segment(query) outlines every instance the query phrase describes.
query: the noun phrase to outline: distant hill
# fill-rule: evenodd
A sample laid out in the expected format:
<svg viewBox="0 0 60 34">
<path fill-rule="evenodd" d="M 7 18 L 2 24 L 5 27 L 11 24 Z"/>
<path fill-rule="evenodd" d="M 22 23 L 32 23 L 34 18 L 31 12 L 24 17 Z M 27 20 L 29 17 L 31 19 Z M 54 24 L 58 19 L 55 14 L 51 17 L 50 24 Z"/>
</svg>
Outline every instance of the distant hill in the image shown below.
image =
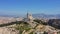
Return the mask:
<svg viewBox="0 0 60 34">
<path fill-rule="evenodd" d="M 33 14 L 33 17 L 38 18 L 45 18 L 52 19 L 56 19 L 54 18 L 60 19 L 60 14 L 53 15 L 43 14 Z"/>
<path fill-rule="evenodd" d="M 60 14 L 52 15 L 45 14 L 41 13 L 43 14 L 33 14 L 33 17 L 38 18 L 45 18 L 52 19 L 56 19 L 54 18 L 60 19 Z M 5 17 L 25 17 L 27 15 L 1 15 L 0 13 L 0 16 Z"/>
<path fill-rule="evenodd" d="M 23 17 L 19 15 L 1 15 L 0 13 L 0 17 L 17 17 L 15 18 L 19 17 Z"/>
</svg>

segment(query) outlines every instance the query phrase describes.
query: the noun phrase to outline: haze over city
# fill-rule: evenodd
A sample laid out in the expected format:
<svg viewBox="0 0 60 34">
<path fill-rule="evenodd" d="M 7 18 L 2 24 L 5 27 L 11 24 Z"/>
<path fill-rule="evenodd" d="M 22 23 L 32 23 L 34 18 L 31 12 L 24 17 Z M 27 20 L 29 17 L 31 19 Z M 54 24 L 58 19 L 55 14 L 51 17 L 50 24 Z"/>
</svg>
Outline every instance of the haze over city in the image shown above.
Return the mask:
<svg viewBox="0 0 60 34">
<path fill-rule="evenodd" d="M 0 0 L 0 15 L 20 15 L 18 16 L 26 14 L 27 12 L 31 12 L 33 14 L 37 14 L 37 13 L 41 14 L 39 13 L 50 14 L 60 14 L 60 0 Z"/>
</svg>

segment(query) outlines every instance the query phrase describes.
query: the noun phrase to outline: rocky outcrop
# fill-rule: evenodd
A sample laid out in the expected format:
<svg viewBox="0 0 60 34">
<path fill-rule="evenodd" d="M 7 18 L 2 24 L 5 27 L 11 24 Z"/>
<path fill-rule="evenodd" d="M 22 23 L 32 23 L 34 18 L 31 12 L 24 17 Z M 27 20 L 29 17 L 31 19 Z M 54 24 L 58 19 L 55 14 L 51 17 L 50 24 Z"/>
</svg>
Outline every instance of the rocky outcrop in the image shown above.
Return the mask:
<svg viewBox="0 0 60 34">
<path fill-rule="evenodd" d="M 19 34 L 19 31 L 14 29 L 15 28 L 4 27 L 0 27 L 0 34 Z"/>
<path fill-rule="evenodd" d="M 60 19 L 50 19 L 48 22 L 49 25 L 54 27 L 60 29 Z"/>
</svg>

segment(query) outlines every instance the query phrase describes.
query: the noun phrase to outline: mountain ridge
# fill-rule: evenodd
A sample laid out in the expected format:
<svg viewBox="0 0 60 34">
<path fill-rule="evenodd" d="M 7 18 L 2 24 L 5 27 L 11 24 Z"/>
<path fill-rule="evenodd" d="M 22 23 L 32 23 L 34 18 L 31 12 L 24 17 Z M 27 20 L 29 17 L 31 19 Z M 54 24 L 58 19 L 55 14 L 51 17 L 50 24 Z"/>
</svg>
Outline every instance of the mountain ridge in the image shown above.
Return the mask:
<svg viewBox="0 0 60 34">
<path fill-rule="evenodd" d="M 53 15 L 51 14 L 33 14 L 33 17 L 44 18 L 54 19 L 57 18 L 55 19 L 60 19 L 60 14 Z"/>
</svg>

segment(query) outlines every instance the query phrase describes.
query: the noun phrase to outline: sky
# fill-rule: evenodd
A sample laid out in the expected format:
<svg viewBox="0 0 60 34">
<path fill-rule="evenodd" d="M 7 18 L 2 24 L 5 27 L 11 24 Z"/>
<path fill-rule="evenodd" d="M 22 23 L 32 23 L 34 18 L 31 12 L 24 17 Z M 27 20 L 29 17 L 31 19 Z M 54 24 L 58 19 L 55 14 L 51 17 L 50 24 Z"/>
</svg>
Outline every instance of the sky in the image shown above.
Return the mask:
<svg viewBox="0 0 60 34">
<path fill-rule="evenodd" d="M 39 13 L 50 14 L 60 14 L 60 0 L 0 0 L 0 15 L 24 15 L 28 12 L 34 14 L 39 14 L 37 13 L 41 14 Z"/>
</svg>

